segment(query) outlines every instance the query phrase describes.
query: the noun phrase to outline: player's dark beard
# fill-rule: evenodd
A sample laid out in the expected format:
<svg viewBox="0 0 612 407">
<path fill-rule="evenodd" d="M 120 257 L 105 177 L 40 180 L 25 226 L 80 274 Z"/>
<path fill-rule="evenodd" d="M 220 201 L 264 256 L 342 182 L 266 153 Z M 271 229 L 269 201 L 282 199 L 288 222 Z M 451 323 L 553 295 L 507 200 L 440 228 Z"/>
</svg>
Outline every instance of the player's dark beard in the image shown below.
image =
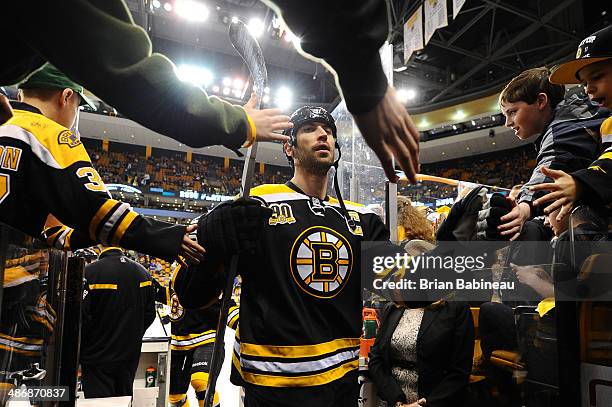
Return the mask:
<svg viewBox="0 0 612 407">
<path fill-rule="evenodd" d="M 320 160 L 317 160 L 313 154 L 308 154 L 304 153 L 302 149 L 297 146 L 294 150 L 294 160 L 299 161 L 302 168 L 309 173 L 322 176 L 326 175 L 333 164 L 333 161 L 329 162 L 325 162 Z"/>
</svg>

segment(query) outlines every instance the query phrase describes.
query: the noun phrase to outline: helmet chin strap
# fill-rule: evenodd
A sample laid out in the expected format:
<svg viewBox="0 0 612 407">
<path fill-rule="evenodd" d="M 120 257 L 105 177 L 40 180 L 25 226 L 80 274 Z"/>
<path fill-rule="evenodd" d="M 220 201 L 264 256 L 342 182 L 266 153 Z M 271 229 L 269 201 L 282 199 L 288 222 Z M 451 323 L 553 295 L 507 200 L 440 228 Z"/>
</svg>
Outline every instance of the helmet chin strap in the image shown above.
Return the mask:
<svg viewBox="0 0 612 407">
<path fill-rule="evenodd" d="M 338 158 L 334 162 L 332 166 L 335 168 L 334 181 L 333 179 L 334 188 L 335 192 L 343 213 L 351 230 L 355 230 L 357 225 L 348 212 L 342 197 L 338 182 L 338 173 L 339 175 L 338 168 L 339 162 L 341 158 L 341 150 L 339 145 L 337 141 L 335 143 L 336 150 L 338 151 Z"/>
</svg>

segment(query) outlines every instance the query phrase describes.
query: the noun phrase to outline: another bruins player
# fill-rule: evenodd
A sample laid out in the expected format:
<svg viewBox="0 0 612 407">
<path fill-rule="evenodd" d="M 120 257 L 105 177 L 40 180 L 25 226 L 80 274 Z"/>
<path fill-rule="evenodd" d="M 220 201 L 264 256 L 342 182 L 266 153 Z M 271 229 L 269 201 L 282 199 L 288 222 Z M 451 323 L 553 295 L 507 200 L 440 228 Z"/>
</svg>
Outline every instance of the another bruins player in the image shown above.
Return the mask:
<svg viewBox="0 0 612 407">
<path fill-rule="evenodd" d="M 208 301 L 202 293 L 206 286 L 201 274 L 208 275 L 228 258 L 228 247 L 233 247 L 232 236 L 226 237 L 225 225 L 232 222 L 252 221 L 251 240 L 243 243 L 239 272 L 242 276 L 242 291 L 240 303 L 240 326 L 234 353 L 232 382 L 245 387 L 245 406 L 287 407 L 356 406 L 358 401 L 357 370 L 361 328 L 360 247 L 363 240 L 389 240 L 389 233 L 379 217 L 362 205 L 339 201 L 327 195 L 328 171 L 335 163 L 334 156 L 337 149 L 335 121 L 325 109 L 318 107 L 302 107 L 292 114 L 291 120 L 294 125 L 284 151 L 294 169 L 294 177 L 284 185 L 263 185 L 251 189 L 252 200 L 221 204 L 201 220 L 198 229 L 199 242 L 208 248 L 201 268 L 208 268 L 209 273 L 188 272 L 176 279 L 174 286 L 182 304 L 190 309 L 200 307 Z M 253 212 L 246 219 L 236 215 L 241 207 Z M 267 205 L 272 211 L 266 214 L 262 206 L 258 212 L 255 200 Z M 261 238 L 257 223 L 263 216 L 265 221 Z"/>
<path fill-rule="evenodd" d="M 0 320 L 0 388 L 5 389 L 11 388 L 14 383 L 13 374 L 17 371 L 31 369 L 34 363 L 38 363 L 39 369 L 45 369 L 44 349 L 54 329 L 56 318 L 56 313 L 47 300 L 48 264 L 48 252 L 9 244 L 5 253 L 6 257 L 3 279 L 2 312 Z M 7 395 L 0 391 L 0 404 L 6 401 Z"/>
<path fill-rule="evenodd" d="M 78 135 L 69 129 L 74 125 L 80 104 L 87 103 L 81 86 L 73 82 L 51 65 L 46 65 L 21 84 L 22 102 L 14 103 L 14 116 L 0 127 L 0 221 L 16 228 L 34 237 L 39 236 L 49 214 L 55 215 L 62 223 L 71 227 L 90 240 L 87 245 L 97 242 L 107 245 L 119 246 L 171 260 L 180 255 L 194 262 L 199 260 L 204 249 L 187 237 L 185 227 L 166 223 L 143 217 L 132 210 L 128 204 L 112 199 L 98 173 L 93 167 L 89 157 Z M 70 228 L 55 228 L 49 236 L 56 247 L 71 247 L 70 241 L 72 233 Z"/>
<path fill-rule="evenodd" d="M 171 336 L 171 363 L 169 397 L 170 405 L 174 407 L 189 407 L 187 393 L 190 381 L 196 393 L 200 407 L 203 403 L 209 376 L 213 347 L 220 307 L 220 301 L 216 301 L 211 306 L 200 309 L 185 309 L 180 303 L 173 287 L 175 278 L 181 271 L 181 265 L 175 269 L 169 287 L 164 287 L 153 279 L 156 290 L 156 301 L 170 306 Z M 227 323 L 229 327 L 235 330 L 238 324 L 239 312 L 238 306 L 233 302 L 229 312 Z M 213 406 L 220 406 L 218 393 L 214 392 Z"/>
</svg>

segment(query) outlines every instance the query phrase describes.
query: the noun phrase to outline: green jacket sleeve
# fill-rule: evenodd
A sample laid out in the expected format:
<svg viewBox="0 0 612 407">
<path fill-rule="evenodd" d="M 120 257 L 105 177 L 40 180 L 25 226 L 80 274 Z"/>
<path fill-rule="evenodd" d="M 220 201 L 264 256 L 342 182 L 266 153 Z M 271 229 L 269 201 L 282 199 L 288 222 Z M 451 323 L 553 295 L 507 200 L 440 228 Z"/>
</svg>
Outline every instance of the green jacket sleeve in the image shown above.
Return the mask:
<svg viewBox="0 0 612 407">
<path fill-rule="evenodd" d="M 45 58 L 70 77 L 116 108 L 124 115 L 150 129 L 196 148 L 211 145 L 222 145 L 235 150 L 246 140 L 248 128 L 247 116 L 242 107 L 229 104 L 216 97 L 209 96 L 200 88 L 188 83 L 182 82 L 176 76 L 173 63 L 163 55 L 152 53 L 151 42 L 143 29 L 133 23 L 129 10 L 121 0 L 64 0 L 60 2 L 43 2 L 21 1 L 12 3 L 13 15 L 27 16 L 29 27 L 23 27 L 18 19 L 11 19 L 1 30 L 3 34 L 19 33 L 14 42 L 18 49 L 16 56 L 23 68 L 19 71 L 14 63 L 11 70 L 2 69 L 2 80 L 20 80 L 30 72 L 37 54 Z"/>
<path fill-rule="evenodd" d="M 363 0 L 355 1 L 347 0 L 329 1 L 319 0 L 303 1 L 281 0 L 262 0 L 267 4 L 279 11 L 292 32 L 301 39 L 301 49 L 312 56 L 322 59 L 332 67 L 337 75 L 336 81 L 350 112 L 356 114 L 371 111 L 383 97 L 388 86 L 388 82 L 383 70 L 379 50 L 389 35 L 389 20 L 386 2 L 381 0 Z"/>
</svg>

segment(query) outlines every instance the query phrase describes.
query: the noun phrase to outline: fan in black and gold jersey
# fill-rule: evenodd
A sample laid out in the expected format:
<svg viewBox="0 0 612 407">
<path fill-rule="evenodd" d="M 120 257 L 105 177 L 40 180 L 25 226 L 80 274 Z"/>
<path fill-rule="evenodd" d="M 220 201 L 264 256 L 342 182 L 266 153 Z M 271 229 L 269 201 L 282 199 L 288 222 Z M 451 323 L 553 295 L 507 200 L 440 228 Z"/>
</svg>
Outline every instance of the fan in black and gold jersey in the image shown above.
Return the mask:
<svg viewBox="0 0 612 407">
<path fill-rule="evenodd" d="M 71 130 L 77 116 L 79 105 L 87 102 L 83 95 L 83 88 L 69 79 L 52 66 L 46 65 L 21 84 L 21 102 L 14 103 L 14 116 L 0 127 L 0 221 L 16 228 L 32 236 L 38 236 L 42 231 L 48 215 L 52 214 L 64 224 L 76 230 L 80 237 L 77 245 L 71 243 L 73 233 L 71 228 L 56 228 L 48 234 L 49 240 L 57 247 L 72 249 L 99 243 L 132 249 L 171 261 L 180 255 L 197 263 L 204 249 L 188 237 L 188 232 L 184 226 L 169 224 L 140 216 L 125 203 L 112 199 L 104 183 L 93 166 L 77 132 Z"/>
</svg>

